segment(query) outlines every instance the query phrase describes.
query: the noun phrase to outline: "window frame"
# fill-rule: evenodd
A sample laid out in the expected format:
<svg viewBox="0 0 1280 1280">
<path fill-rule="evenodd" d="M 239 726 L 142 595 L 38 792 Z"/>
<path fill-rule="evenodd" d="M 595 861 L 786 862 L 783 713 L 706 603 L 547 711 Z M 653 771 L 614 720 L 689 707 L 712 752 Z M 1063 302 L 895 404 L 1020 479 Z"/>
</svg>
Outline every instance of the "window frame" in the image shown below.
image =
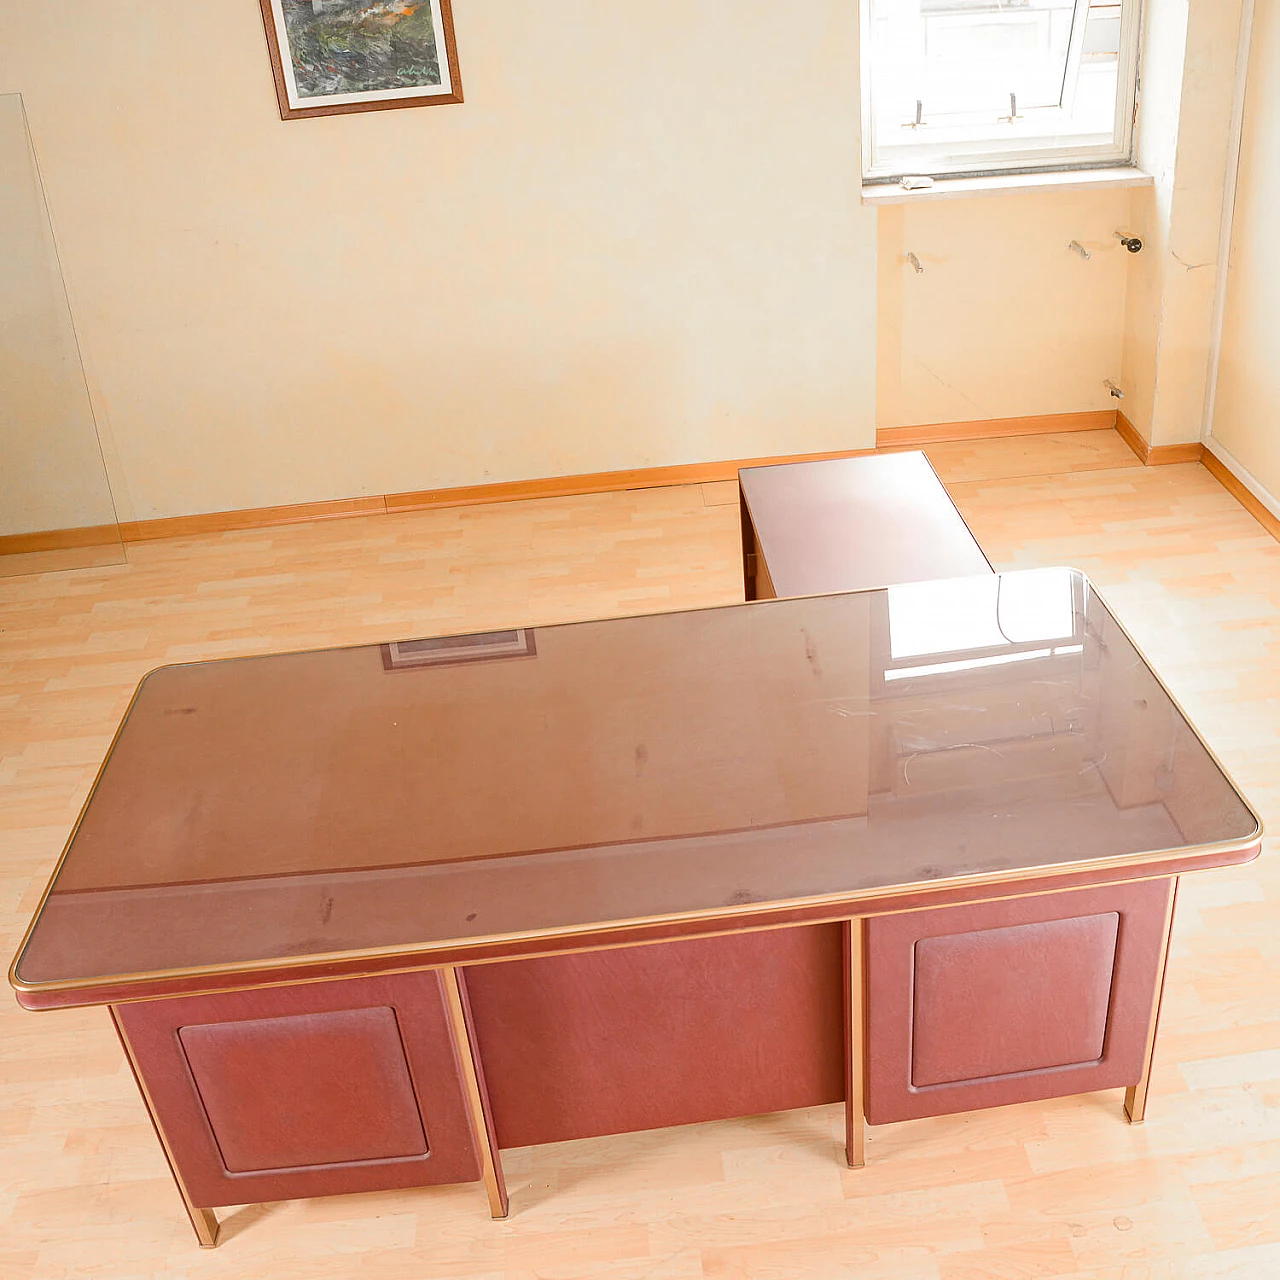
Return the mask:
<svg viewBox="0 0 1280 1280">
<path fill-rule="evenodd" d="M 1144 10 L 1143 0 L 1119 0 L 1121 9 L 1116 100 L 1110 142 L 1037 147 L 1029 130 L 1009 139 L 1005 146 L 996 146 L 993 140 L 941 140 L 937 147 L 918 143 L 889 148 L 886 156 L 877 153 L 872 102 L 872 77 L 871 0 L 860 0 L 861 142 L 861 170 L 865 187 L 900 182 L 904 177 L 965 178 L 1110 168 L 1133 165 L 1140 86 L 1140 57 Z M 1078 48 L 1068 52 L 1068 63 L 1081 56 Z M 939 155 L 940 146 L 946 146 L 949 151 Z M 1052 109 L 1036 108 L 1038 114 Z M 1083 44 L 1083 28 L 1078 37 Z"/>
</svg>

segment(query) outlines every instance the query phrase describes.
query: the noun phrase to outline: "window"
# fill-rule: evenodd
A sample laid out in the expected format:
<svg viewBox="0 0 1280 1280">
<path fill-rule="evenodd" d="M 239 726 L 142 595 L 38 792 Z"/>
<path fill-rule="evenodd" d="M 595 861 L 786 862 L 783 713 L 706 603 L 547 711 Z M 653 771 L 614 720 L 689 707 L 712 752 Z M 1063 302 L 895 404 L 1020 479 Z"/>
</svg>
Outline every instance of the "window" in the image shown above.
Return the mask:
<svg viewBox="0 0 1280 1280">
<path fill-rule="evenodd" d="M 1140 0 L 863 0 L 863 177 L 886 182 L 908 175 L 940 176 L 1090 167 L 1130 163 L 1137 77 Z"/>
</svg>

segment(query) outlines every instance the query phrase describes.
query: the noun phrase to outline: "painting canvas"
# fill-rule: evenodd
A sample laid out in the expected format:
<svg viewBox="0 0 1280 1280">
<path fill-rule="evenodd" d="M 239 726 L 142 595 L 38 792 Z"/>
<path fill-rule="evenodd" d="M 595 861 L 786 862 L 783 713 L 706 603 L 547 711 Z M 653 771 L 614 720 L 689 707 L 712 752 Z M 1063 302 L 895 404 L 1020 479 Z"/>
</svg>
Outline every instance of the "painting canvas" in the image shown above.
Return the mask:
<svg viewBox="0 0 1280 1280">
<path fill-rule="evenodd" d="M 282 118 L 462 101 L 449 0 L 261 0 Z"/>
</svg>

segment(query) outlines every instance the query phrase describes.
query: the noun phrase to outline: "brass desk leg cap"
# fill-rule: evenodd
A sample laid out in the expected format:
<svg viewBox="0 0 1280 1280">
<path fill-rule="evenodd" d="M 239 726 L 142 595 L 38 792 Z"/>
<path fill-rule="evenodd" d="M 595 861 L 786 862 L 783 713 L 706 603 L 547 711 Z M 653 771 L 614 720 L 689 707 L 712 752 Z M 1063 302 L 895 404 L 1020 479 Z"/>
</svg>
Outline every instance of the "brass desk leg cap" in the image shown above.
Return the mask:
<svg viewBox="0 0 1280 1280">
<path fill-rule="evenodd" d="M 219 1233 L 219 1222 L 213 1210 L 198 1208 L 191 1205 L 190 1210 L 191 1221 L 201 1248 L 212 1249 L 216 1247 Z"/>
<path fill-rule="evenodd" d="M 1147 1091 L 1145 1087 L 1139 1086 L 1131 1086 L 1126 1089 L 1124 1101 L 1124 1113 L 1129 1124 L 1134 1125 L 1142 1124 L 1145 1119 L 1145 1112 L 1147 1097 Z"/>
</svg>

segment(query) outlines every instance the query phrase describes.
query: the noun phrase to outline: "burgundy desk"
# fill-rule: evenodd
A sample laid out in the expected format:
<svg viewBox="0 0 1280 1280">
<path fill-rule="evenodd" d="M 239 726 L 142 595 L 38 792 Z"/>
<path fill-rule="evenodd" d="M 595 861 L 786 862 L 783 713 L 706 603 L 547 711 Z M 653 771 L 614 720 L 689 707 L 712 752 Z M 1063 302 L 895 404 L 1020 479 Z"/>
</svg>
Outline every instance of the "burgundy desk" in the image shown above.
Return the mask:
<svg viewBox="0 0 1280 1280">
<path fill-rule="evenodd" d="M 1143 1115 L 1177 876 L 1256 857 L 1260 824 L 1089 584 L 1076 572 L 1056 569 L 594 623 L 160 668 L 142 681 L 9 975 L 24 1007 L 108 1005 L 201 1244 L 215 1243 L 219 1205 L 483 1178 L 495 1216 L 506 1213 L 502 1147 L 846 1101 L 848 1160 L 861 1164 L 863 1112 L 873 1122 L 1119 1086 L 1132 1120 Z"/>
<path fill-rule="evenodd" d="M 893 584 L 988 573 L 990 565 L 924 454 L 919 451 L 749 468 L 739 470 L 745 592 L 748 600 L 873 589 Z"/>
</svg>

